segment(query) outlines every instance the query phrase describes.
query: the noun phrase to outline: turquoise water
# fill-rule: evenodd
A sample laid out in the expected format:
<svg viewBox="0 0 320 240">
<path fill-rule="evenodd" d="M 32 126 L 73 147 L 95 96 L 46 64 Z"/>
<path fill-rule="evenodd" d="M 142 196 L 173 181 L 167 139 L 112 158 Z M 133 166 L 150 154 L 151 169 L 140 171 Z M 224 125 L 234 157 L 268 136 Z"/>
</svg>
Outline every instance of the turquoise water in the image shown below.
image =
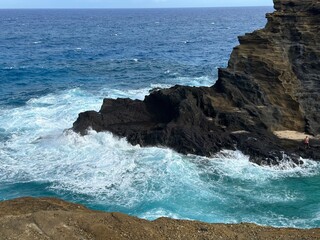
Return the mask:
<svg viewBox="0 0 320 240">
<path fill-rule="evenodd" d="M 266 225 L 307 228 L 320 227 L 320 165 L 315 161 L 304 159 L 304 164 L 298 167 L 286 162 L 276 167 L 261 167 L 249 162 L 248 157 L 237 151 L 224 151 L 211 158 L 190 155 L 184 156 L 164 147 L 144 148 L 133 146 L 109 133 L 97 133 L 92 131 L 89 135 L 82 137 L 69 130 L 81 110 L 99 110 L 103 97 L 142 99 L 153 87 L 167 87 L 177 84 L 196 86 L 211 86 L 217 78 L 217 67 L 225 66 L 231 50 L 237 43 L 236 36 L 265 25 L 264 13 L 273 10 L 269 8 L 230 8 L 224 9 L 150 10 L 32 10 L 28 11 L 0 10 L 0 52 L 5 56 L 0 59 L 0 201 L 23 196 L 52 196 L 84 204 L 91 208 L 108 211 L 118 211 L 148 219 L 155 219 L 162 216 L 184 219 L 229 223 L 250 222 Z"/>
</svg>

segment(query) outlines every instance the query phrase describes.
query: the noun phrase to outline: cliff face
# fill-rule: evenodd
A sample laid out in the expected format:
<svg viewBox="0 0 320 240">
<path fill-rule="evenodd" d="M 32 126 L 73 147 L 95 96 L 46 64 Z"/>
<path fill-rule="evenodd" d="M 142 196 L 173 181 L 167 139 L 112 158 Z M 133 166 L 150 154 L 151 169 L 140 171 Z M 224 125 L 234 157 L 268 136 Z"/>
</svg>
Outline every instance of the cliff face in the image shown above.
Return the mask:
<svg viewBox="0 0 320 240">
<path fill-rule="evenodd" d="M 299 143 L 286 140 L 279 140 L 272 131 L 285 130 L 292 130 L 316 135 L 320 134 L 320 36 L 320 4 L 318 0 L 274 0 L 276 12 L 267 15 L 268 23 L 264 29 L 239 37 L 240 45 L 234 48 L 229 61 L 227 69 L 219 69 L 218 79 L 215 85 L 209 88 L 203 87 L 198 88 L 178 86 L 153 92 L 142 101 L 135 101 L 127 99 L 105 99 L 99 112 L 90 111 L 80 114 L 73 126 L 73 130 L 82 134 L 90 127 L 97 131 L 110 131 L 120 136 L 125 137 L 133 144 L 148 145 L 162 145 L 170 147 L 182 153 L 190 153 L 209 156 L 223 148 L 232 149 L 239 149 L 250 155 L 252 160 L 258 163 L 273 164 L 279 162 L 283 157 L 283 151 L 295 159 L 301 156 L 320 160 L 320 149 L 315 147 L 310 150 L 299 148 Z"/>
<path fill-rule="evenodd" d="M 235 239 L 239 240 L 254 239 L 286 239 L 320 239 L 320 229 L 301 230 L 297 229 L 263 227 L 252 224 L 210 224 L 193 221 L 189 221 L 161 218 L 151 222 L 119 213 L 106 213 L 90 210 L 80 205 L 66 202 L 58 199 L 42 198 L 21 198 L 8 201 L 0 202 L 0 225 L 1 239 L 33 240 L 61 239 L 75 240 L 82 239 L 86 240 L 93 239 L 114 240 L 121 239 L 144 240 L 157 239 L 161 240 L 168 239 L 226 239 L 231 240 Z"/>
<path fill-rule="evenodd" d="M 260 119 L 272 130 L 292 129 L 299 131 L 306 131 L 313 134 L 320 134 L 320 46 L 319 42 L 320 20 L 320 2 L 311 0 L 303 1 L 274 0 L 276 12 L 272 14 L 267 14 L 268 22 L 265 28 L 239 38 L 240 45 L 233 50 L 227 69 L 220 69 L 217 86 L 238 106 L 245 109 L 253 104 Z"/>
</svg>

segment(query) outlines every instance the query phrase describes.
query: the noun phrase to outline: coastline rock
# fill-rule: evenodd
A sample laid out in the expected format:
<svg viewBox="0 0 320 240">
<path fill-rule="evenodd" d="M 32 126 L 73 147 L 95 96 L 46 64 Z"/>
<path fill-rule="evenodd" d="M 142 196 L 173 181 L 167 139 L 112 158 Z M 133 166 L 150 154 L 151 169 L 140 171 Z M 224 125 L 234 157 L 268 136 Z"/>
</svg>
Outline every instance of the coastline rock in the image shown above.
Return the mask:
<svg viewBox="0 0 320 240">
<path fill-rule="evenodd" d="M 66 202 L 62 200 L 50 198 L 33 198 L 29 197 L 0 202 L 0 225 L 1 239 L 17 239 L 22 240 L 47 239 L 102 239 L 106 240 L 127 239 L 147 240 L 152 239 L 226 239 L 231 240 L 235 239 L 240 240 L 255 239 L 259 240 L 278 239 L 288 240 L 292 239 L 320 239 L 320 228 L 307 230 L 301 229 L 264 227 L 253 224 L 244 223 L 238 224 L 211 224 L 194 221 L 167 219 L 169 218 L 160 218 L 154 221 L 149 221 L 119 213 L 108 213 L 90 210 L 81 205 Z"/>
<path fill-rule="evenodd" d="M 104 99 L 100 112 L 90 111 L 81 113 L 73 126 L 74 131 L 85 134 L 89 128 L 98 131 L 109 131 L 121 137 L 126 137 L 130 143 L 145 146 L 166 146 L 184 154 L 188 153 L 207 156 L 211 156 L 222 149 L 238 149 L 249 155 L 251 160 L 259 164 L 277 164 L 289 157 L 296 163 L 300 163 L 299 157 L 309 158 L 320 160 L 319 140 L 313 139 L 313 148 L 304 150 L 303 144 L 287 139 L 280 139 L 272 132 L 284 130 L 303 132 L 316 136 L 320 134 L 320 44 L 320 3 L 316 0 L 299 1 L 295 0 L 274 0 L 275 12 L 267 15 L 268 22 L 265 28 L 246 35 L 239 38 L 240 45 L 234 48 L 226 69 L 219 69 L 217 83 L 211 87 L 199 87 L 175 86 L 169 89 L 161 89 L 150 93 L 143 101 L 126 99 Z"/>
</svg>

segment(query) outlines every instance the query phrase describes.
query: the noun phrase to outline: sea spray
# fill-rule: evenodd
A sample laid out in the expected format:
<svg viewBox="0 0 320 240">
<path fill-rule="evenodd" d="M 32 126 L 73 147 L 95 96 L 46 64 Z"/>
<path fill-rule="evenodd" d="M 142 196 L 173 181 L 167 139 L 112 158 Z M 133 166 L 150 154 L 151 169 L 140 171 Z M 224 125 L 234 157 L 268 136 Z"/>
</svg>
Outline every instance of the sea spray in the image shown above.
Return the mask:
<svg viewBox="0 0 320 240">
<path fill-rule="evenodd" d="M 153 219 L 163 216 L 212 222 L 221 222 L 232 223 L 245 221 L 276 226 L 315 227 L 319 224 L 319 219 L 313 209 L 319 209 L 319 199 L 314 182 L 319 179 L 320 165 L 312 160 L 304 160 L 304 165 L 275 167 L 259 166 L 250 162 L 248 157 L 237 151 L 225 150 L 210 158 L 191 155 L 184 156 L 166 148 L 158 147 L 143 148 L 131 145 L 124 139 L 107 132 L 97 133 L 91 130 L 87 136 L 81 136 L 68 129 L 78 113 L 84 109 L 98 109 L 100 97 L 79 89 L 70 89 L 56 95 L 52 94 L 28 101 L 26 105 L 18 108 L 1 110 L 1 125 L 9 135 L 7 141 L 2 141 L 0 147 L 1 155 L 0 180 L 2 184 L 0 192 L 2 200 L 15 196 L 21 196 L 25 193 L 36 196 L 47 195 L 54 196 L 82 203 L 96 209 L 111 211 L 119 211 L 149 219 Z M 146 89 L 127 91 L 127 96 L 136 96 L 137 91 L 147 93 Z M 109 95 L 114 97 L 122 92 L 108 89 Z M 7 191 L 8 187 L 18 192 Z"/>
</svg>

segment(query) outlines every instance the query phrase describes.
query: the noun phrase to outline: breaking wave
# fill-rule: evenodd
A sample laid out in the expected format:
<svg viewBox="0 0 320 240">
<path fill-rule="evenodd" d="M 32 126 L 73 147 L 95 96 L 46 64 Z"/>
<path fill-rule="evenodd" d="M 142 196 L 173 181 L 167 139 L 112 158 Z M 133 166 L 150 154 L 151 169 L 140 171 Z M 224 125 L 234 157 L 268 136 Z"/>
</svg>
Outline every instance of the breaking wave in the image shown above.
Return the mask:
<svg viewBox="0 0 320 240">
<path fill-rule="evenodd" d="M 54 196 L 82 203 L 96 209 L 111 211 L 119 211 L 149 219 L 153 219 L 163 216 L 175 218 L 192 219 L 210 222 L 223 222 L 227 223 L 252 222 L 265 225 L 298 227 L 306 228 L 319 226 L 319 212 L 314 211 L 320 207 L 315 181 L 319 181 L 320 165 L 314 161 L 304 159 L 304 165 L 298 166 L 284 165 L 280 167 L 262 167 L 249 162 L 249 158 L 238 151 L 223 151 L 211 158 L 190 155 L 184 156 L 164 147 L 155 147 L 143 148 L 131 145 L 123 138 L 119 138 L 107 132 L 101 133 L 90 131 L 89 135 L 82 137 L 68 129 L 75 120 L 79 112 L 90 109 L 99 110 L 103 95 L 114 98 L 123 96 L 141 99 L 154 87 L 167 87 L 162 85 L 153 85 L 148 88 L 132 90 L 102 89 L 98 95 L 77 88 L 63 91 L 59 93 L 31 99 L 22 107 L 0 110 L 0 152 L 1 156 L 0 163 L 1 200 L 27 195 L 40 196 Z"/>
</svg>

